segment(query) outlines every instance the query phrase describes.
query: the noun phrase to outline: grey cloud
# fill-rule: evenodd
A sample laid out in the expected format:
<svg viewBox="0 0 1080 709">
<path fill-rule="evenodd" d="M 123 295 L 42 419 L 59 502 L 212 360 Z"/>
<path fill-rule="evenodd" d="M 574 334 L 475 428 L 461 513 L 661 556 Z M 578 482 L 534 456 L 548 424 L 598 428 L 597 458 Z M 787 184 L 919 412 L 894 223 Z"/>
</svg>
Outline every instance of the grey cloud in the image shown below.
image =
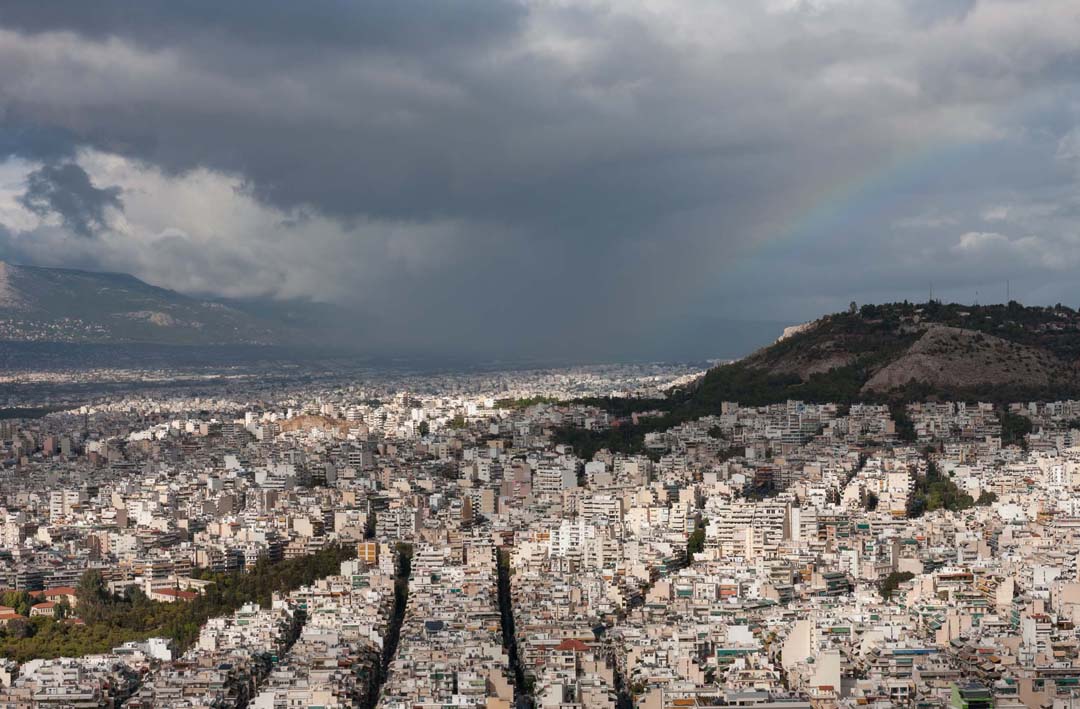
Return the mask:
<svg viewBox="0 0 1080 709">
<path fill-rule="evenodd" d="M 0 25 L 31 33 L 68 31 L 92 38 L 124 37 L 149 46 L 192 42 L 203 36 L 219 42 L 238 42 L 266 45 L 280 52 L 298 44 L 314 49 L 376 50 L 384 47 L 426 49 L 449 46 L 473 46 L 518 24 L 524 13 L 524 5 L 513 0 L 456 0 L 453 4 L 437 0 L 397 0 L 393 2 L 341 2 L 337 0 L 310 0 L 300 4 L 286 0 L 238 0 L 228 3 L 200 0 L 177 3 L 166 0 L 146 0 L 134 4 L 120 0 L 102 0 L 92 3 L 44 3 L 31 0 L 11 0 L 0 7 Z"/>
<path fill-rule="evenodd" d="M 800 111 L 786 91 L 798 80 L 752 57 L 735 58 L 729 71 L 716 73 L 648 26 L 648 18 L 572 9 L 550 9 L 546 20 L 571 43 L 582 42 L 590 58 L 583 63 L 563 61 L 557 50 L 525 50 L 520 22 L 499 25 L 487 44 L 447 59 L 439 45 L 388 44 L 378 57 L 370 57 L 364 44 L 315 57 L 290 55 L 289 41 L 271 49 L 257 43 L 216 44 L 212 74 L 205 65 L 205 48 L 190 36 L 168 38 L 161 49 L 169 55 L 142 57 L 104 46 L 93 92 L 66 84 L 67 62 L 54 70 L 40 64 L 31 45 L 5 64 L 58 82 L 56 95 L 36 96 L 19 85 L 9 92 L 10 104 L 70 131 L 84 144 L 137 157 L 176 171 L 202 165 L 247 176 L 256 194 L 283 207 L 310 204 L 337 215 L 364 214 L 409 218 L 440 216 L 533 222 L 547 233 L 560 233 L 568 223 L 591 225 L 605 205 L 621 205 L 607 216 L 617 233 L 681 208 L 716 201 L 715 185 L 734 189 L 752 175 L 755 153 L 781 153 L 792 145 L 760 100 L 776 101 L 779 111 Z M 264 66 L 262 73 L 231 75 L 232 67 Z M 813 113 L 802 113 L 802 122 L 818 122 Z M 419 5 L 404 4 L 421 18 Z"/>
<path fill-rule="evenodd" d="M 28 175 L 26 190 L 20 198 L 21 204 L 31 211 L 41 216 L 56 214 L 71 231 L 82 237 L 92 237 L 107 226 L 111 209 L 122 210 L 119 187 L 96 187 L 84 169 L 77 164 L 69 163 L 44 165 Z"/>
<path fill-rule="evenodd" d="M 21 120 L 15 116 L 5 116 L 0 103 L 0 159 L 6 159 L 13 156 L 19 156 L 31 159 L 50 162 L 73 157 L 77 144 L 70 132 L 53 125 Z"/>
<path fill-rule="evenodd" d="M 949 21 L 955 22 L 963 20 L 975 7 L 976 0 L 906 0 L 906 8 L 912 19 L 919 26 L 928 27 L 940 22 Z"/>
<path fill-rule="evenodd" d="M 0 5 L 0 115 L 27 127 L 18 139 L 0 137 L 0 153 L 50 161 L 86 148 L 120 155 L 178 178 L 200 168 L 240 178 L 246 191 L 279 213 L 274 227 L 257 236 L 223 233 L 197 247 L 177 242 L 127 266 L 188 291 L 243 286 L 271 291 L 275 284 L 382 312 L 381 337 L 422 343 L 571 342 L 616 350 L 678 317 L 701 321 L 717 311 L 729 317 L 788 320 L 829 303 L 875 294 L 906 293 L 927 267 L 972 280 L 980 275 L 949 256 L 948 247 L 963 233 L 987 230 L 978 217 L 989 202 L 1060 204 L 1075 187 L 1075 166 L 1055 157 L 1076 120 L 1077 16 L 1065 0 L 894 0 L 878 3 L 791 2 L 708 1 L 675 2 L 663 12 L 633 1 L 568 3 L 399 0 L 394 2 L 126 3 L 60 4 L 13 0 Z M 323 270 L 283 244 L 318 216 L 336 219 L 346 235 L 326 239 Z M 1069 227 L 1062 216 L 1035 215 L 1017 233 L 1053 234 Z M 837 216 L 802 224 L 834 202 Z M 368 221 L 398 225 L 373 237 Z M 112 268 L 125 267 L 119 248 L 107 255 Z M 918 224 L 924 214 L 948 215 L 950 219 Z M 415 268 L 424 255 L 435 267 Z"/>
</svg>

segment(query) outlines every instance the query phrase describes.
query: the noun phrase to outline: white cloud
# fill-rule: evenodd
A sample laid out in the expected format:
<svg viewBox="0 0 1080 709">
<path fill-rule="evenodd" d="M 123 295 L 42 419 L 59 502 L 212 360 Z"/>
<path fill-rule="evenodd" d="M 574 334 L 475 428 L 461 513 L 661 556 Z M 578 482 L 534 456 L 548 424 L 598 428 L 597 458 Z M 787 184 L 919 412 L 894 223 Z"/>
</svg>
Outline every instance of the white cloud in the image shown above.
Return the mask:
<svg viewBox="0 0 1080 709">
<path fill-rule="evenodd" d="M 10 248 L 42 265 L 77 266 L 92 253 L 96 268 L 129 272 L 151 283 L 189 293 L 214 293 L 231 297 L 272 296 L 278 298 L 307 298 L 346 302 L 361 292 L 365 298 L 380 299 L 380 293 L 394 291 L 394 278 L 423 277 L 465 255 L 459 249 L 468 230 L 451 220 L 420 223 L 373 219 L 353 219 L 347 226 L 338 220 L 286 211 L 259 202 L 245 190 L 243 180 L 201 168 L 174 176 L 115 155 L 85 150 L 77 160 L 96 183 L 121 188 L 125 211 L 92 242 L 66 233 L 55 219 L 38 217 L 21 207 L 16 199 L 24 187 L 22 178 L 37 166 L 32 163 L 11 160 L 0 167 L 0 221 L 10 233 Z"/>
<path fill-rule="evenodd" d="M 962 235 L 954 248 L 958 252 L 976 253 L 1003 246 L 1011 243 L 1007 237 L 1001 234 L 992 232 L 969 232 Z"/>
<path fill-rule="evenodd" d="M 1053 239 L 1040 236 L 1030 235 L 1013 239 L 997 232 L 969 232 L 962 235 L 952 249 L 954 253 L 973 259 L 975 266 L 992 266 L 996 268 L 1031 268 L 1052 272 L 1059 272 L 1073 269 L 1080 265 L 1080 239 L 1073 237 L 1064 237 Z"/>
</svg>

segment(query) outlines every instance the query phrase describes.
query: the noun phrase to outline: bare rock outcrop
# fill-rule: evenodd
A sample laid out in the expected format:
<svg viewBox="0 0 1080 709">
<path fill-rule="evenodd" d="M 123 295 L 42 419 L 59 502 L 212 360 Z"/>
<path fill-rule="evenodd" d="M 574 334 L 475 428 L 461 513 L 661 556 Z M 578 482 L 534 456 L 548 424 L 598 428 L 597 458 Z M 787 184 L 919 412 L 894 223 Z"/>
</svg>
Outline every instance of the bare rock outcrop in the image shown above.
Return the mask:
<svg viewBox="0 0 1080 709">
<path fill-rule="evenodd" d="M 1004 385 L 1040 388 L 1060 383 L 1061 373 L 1072 371 L 1067 365 L 1046 352 L 976 331 L 939 325 L 930 327 L 905 353 L 875 373 L 862 388 L 863 393 L 883 392 L 902 387 L 912 381 L 942 389 L 959 390 L 985 386 Z"/>
</svg>

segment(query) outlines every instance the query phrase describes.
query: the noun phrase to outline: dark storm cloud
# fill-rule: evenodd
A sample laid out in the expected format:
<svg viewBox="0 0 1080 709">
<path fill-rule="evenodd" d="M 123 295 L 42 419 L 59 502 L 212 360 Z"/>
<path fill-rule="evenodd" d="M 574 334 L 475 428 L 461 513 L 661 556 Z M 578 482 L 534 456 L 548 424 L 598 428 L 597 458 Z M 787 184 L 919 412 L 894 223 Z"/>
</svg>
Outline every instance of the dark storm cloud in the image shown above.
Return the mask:
<svg viewBox="0 0 1080 709">
<path fill-rule="evenodd" d="M 123 185 L 131 224 L 91 249 L 62 250 L 62 233 L 18 243 L 29 254 L 68 253 L 186 290 L 306 295 L 359 304 L 381 316 L 378 336 L 389 342 L 489 345 L 509 339 L 530 346 L 620 348 L 648 331 L 673 333 L 672 317 L 712 323 L 711 314 L 785 321 L 855 297 L 838 284 L 899 293 L 926 267 L 958 273 L 977 260 L 980 271 L 1021 251 L 1069 247 L 1069 227 L 1060 209 L 1077 176 L 1077 13 L 1069 0 L 883 0 L 518 1 L 230 2 L 51 3 L 11 0 L 0 7 L 0 153 L 32 161 L 42 185 L 31 211 L 60 211 L 75 234 L 100 230 L 116 195 L 70 175 L 63 190 L 36 165 L 83 159 L 86 151 L 124 157 L 141 174 Z M 239 224 L 229 217 L 248 196 L 271 213 Z M 152 202 L 170 179 L 185 189 Z M 1032 274 L 1045 267 L 1035 258 L 1024 262 Z"/>
<path fill-rule="evenodd" d="M 376 50 L 381 48 L 430 50 L 435 47 L 474 45 L 514 27 L 524 15 L 524 5 L 514 1 L 466 0 L 397 0 L 393 2 L 344 2 L 340 0 L 308 0 L 302 4 L 285 0 L 238 0 L 226 3 L 209 0 L 174 2 L 170 0 L 149 0 L 133 3 L 122 0 L 101 0 L 92 3 L 40 2 L 33 0 L 9 0 L 0 5 L 0 25 L 31 33 L 70 31 L 91 38 L 124 37 L 145 45 L 184 44 L 205 36 L 224 41 L 265 45 L 279 51 L 299 44 L 317 49 Z"/>
<path fill-rule="evenodd" d="M 0 112 L 0 159 L 6 159 L 13 156 L 18 156 L 49 162 L 73 156 L 77 143 L 69 132 L 55 126 L 23 121 L 13 117 L 5 117 Z"/>
<path fill-rule="evenodd" d="M 727 152 L 753 153 L 757 118 L 728 107 L 726 126 L 686 118 L 716 111 L 712 98 L 695 92 L 677 50 L 648 29 L 647 18 L 619 17 L 572 8 L 553 10 L 551 20 L 570 42 L 591 42 L 604 33 L 614 33 L 596 61 L 573 67 L 555 53 L 521 50 L 524 5 L 512 2 L 307 4 L 215 5 L 216 11 L 176 3 L 112 4 L 72 11 L 34 3 L 5 3 L 0 22 L 28 32 L 69 31 L 101 41 L 121 36 L 157 52 L 145 58 L 104 45 L 97 71 L 117 75 L 119 83 L 104 82 L 83 100 L 52 96 L 21 97 L 14 91 L 7 103 L 84 145 L 128 155 L 177 172 L 203 165 L 247 177 L 253 194 L 285 208 L 309 204 L 345 218 L 359 214 L 408 219 L 446 216 L 532 224 L 557 237 L 570 227 L 594 229 L 599 218 L 611 225 L 603 232 L 630 233 L 668 211 L 713 200 L 715 185 L 735 186 L 750 172 L 733 179 Z M 29 56 L 8 61 L 13 71 L 40 73 Z M 766 149 L 779 150 L 784 142 L 769 134 Z M 130 65 L 151 58 L 147 68 Z"/>
<path fill-rule="evenodd" d="M 83 168 L 73 163 L 47 164 L 29 174 L 25 193 L 20 198 L 21 204 L 31 211 L 41 216 L 58 215 L 64 224 L 74 233 L 83 237 L 92 237 L 107 226 L 110 209 L 122 209 L 119 188 L 113 187 L 98 188 L 92 183 L 89 176 Z"/>
</svg>

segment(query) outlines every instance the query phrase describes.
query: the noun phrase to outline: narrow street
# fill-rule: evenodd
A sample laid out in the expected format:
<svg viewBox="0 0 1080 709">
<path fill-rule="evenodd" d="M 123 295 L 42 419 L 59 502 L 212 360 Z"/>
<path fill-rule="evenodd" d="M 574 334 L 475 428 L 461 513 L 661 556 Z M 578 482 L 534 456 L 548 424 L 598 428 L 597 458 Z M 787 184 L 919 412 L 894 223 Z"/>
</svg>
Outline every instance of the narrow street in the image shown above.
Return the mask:
<svg viewBox="0 0 1080 709">
<path fill-rule="evenodd" d="M 367 709 L 373 709 L 378 702 L 382 687 L 387 678 L 390 665 L 394 658 L 399 644 L 401 629 L 407 607 L 409 594 L 409 583 L 411 572 L 412 546 L 405 544 L 399 544 L 397 550 L 394 603 L 383 648 L 383 652 L 374 690 L 370 695 L 370 703 Z"/>
<path fill-rule="evenodd" d="M 517 709 L 530 709 L 534 706 L 533 699 L 525 678 L 524 669 L 521 664 L 517 646 L 514 622 L 510 578 L 509 552 L 501 548 L 498 552 L 498 598 L 504 647 L 507 651 L 515 692 L 515 705 Z"/>
</svg>

